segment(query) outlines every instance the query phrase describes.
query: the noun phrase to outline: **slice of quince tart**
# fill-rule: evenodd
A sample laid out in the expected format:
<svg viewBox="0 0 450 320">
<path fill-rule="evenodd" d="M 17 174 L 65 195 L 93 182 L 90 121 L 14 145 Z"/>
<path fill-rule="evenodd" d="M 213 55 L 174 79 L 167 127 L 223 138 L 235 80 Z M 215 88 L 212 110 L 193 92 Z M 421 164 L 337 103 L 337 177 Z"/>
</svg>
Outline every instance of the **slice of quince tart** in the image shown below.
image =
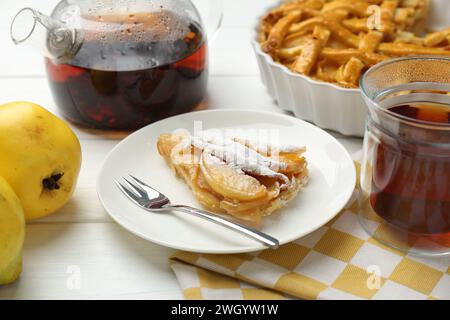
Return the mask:
<svg viewBox="0 0 450 320">
<path fill-rule="evenodd" d="M 278 144 L 270 144 L 240 136 L 231 135 L 219 130 L 209 130 L 193 136 L 188 133 L 163 134 L 159 138 L 157 144 L 159 153 L 166 159 L 173 171 L 189 185 L 198 201 L 206 208 L 212 212 L 229 214 L 236 218 L 256 223 L 260 222 L 262 217 L 269 215 L 283 207 L 297 195 L 302 186 L 306 183 L 308 175 L 307 162 L 303 155 L 306 149 L 301 147 Z"/>
</svg>

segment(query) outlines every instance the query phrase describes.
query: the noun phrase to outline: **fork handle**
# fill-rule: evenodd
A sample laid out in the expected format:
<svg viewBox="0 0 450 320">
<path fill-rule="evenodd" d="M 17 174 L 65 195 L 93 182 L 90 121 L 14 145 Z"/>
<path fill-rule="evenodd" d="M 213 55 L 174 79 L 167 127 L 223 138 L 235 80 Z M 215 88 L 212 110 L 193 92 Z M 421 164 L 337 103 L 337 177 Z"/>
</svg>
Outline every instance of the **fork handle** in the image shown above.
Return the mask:
<svg viewBox="0 0 450 320">
<path fill-rule="evenodd" d="M 200 217 L 204 219 L 226 227 L 232 230 L 239 232 L 244 235 L 248 237 L 256 240 L 264 244 L 271 249 L 277 249 L 279 246 L 279 241 L 276 239 L 264 233 L 252 228 L 230 221 L 212 213 L 202 210 L 187 206 L 182 206 L 175 205 L 170 207 L 172 209 L 190 214 L 194 216 Z"/>
</svg>

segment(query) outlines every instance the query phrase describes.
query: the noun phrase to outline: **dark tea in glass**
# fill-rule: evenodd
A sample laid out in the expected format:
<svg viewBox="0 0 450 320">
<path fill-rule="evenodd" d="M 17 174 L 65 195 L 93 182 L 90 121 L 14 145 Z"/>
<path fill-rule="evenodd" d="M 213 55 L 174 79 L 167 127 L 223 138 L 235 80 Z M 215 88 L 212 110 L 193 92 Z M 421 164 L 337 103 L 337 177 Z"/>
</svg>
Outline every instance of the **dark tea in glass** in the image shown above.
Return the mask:
<svg viewBox="0 0 450 320">
<path fill-rule="evenodd" d="M 405 57 L 384 62 L 370 69 L 362 76 L 361 89 L 369 111 L 364 144 L 364 157 L 362 161 L 359 200 L 359 218 L 363 227 L 377 240 L 384 244 L 412 254 L 432 256 L 450 255 L 450 59 L 438 57 Z"/>
<path fill-rule="evenodd" d="M 434 133 L 435 139 L 432 132 L 426 133 L 419 129 L 403 127 L 401 122 L 399 126 L 400 136 L 394 141 L 388 134 L 378 133 L 378 140 L 374 148 L 372 183 L 370 198 L 370 203 L 374 211 L 381 217 L 397 227 L 417 234 L 436 235 L 444 235 L 450 232 L 450 148 L 443 148 L 442 143 L 450 144 L 450 134 Z M 424 102 L 425 103 L 416 103 L 397 105 L 387 109 L 401 118 L 431 124 L 450 124 L 450 105 Z M 428 138 L 436 144 L 424 144 L 421 138 L 422 134 L 429 134 Z"/>
<path fill-rule="evenodd" d="M 200 25 L 170 11 L 163 10 L 157 13 L 117 15 L 100 15 L 84 17 L 85 32 L 83 42 L 74 57 L 66 63 L 59 63 L 47 58 L 46 65 L 50 86 L 56 103 L 66 117 L 73 122 L 93 128 L 123 130 L 137 129 L 155 121 L 174 115 L 190 111 L 200 104 L 206 92 L 208 74 L 206 36 Z M 89 33 L 89 22 L 95 25 L 95 32 Z M 98 32 L 99 26 L 103 26 L 104 32 Z"/>
</svg>

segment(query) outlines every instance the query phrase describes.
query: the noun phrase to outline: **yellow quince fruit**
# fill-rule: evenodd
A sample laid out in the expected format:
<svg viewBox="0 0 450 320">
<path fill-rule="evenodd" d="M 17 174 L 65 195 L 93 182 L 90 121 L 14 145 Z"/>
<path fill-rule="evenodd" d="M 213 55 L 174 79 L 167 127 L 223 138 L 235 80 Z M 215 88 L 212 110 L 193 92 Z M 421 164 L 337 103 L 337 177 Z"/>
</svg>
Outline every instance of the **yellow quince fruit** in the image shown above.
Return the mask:
<svg viewBox="0 0 450 320">
<path fill-rule="evenodd" d="M 0 285 L 8 284 L 16 280 L 20 275 L 22 268 L 22 249 L 25 233 L 25 222 L 24 213 L 19 200 L 16 194 L 4 178 L 0 177 Z"/>
<path fill-rule="evenodd" d="M 29 102 L 12 102 L 0 106 L 0 175 L 6 179 L 20 199 L 27 220 L 42 217 L 54 213 L 67 203 L 74 191 L 81 165 L 81 149 L 79 141 L 74 133 L 66 123 L 39 105 Z"/>
</svg>

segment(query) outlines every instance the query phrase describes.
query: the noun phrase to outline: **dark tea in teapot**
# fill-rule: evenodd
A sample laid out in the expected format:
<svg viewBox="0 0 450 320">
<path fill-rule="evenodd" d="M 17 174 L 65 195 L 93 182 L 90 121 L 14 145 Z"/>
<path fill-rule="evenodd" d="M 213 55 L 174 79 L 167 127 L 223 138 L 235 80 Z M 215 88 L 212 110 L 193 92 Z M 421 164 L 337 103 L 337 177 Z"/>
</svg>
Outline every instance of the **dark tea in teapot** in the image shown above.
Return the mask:
<svg viewBox="0 0 450 320">
<path fill-rule="evenodd" d="M 205 33 L 197 23 L 166 10 L 155 13 L 91 16 L 83 17 L 85 25 L 89 26 L 89 22 L 95 23 L 95 32 L 90 33 L 87 26 L 84 36 L 84 41 L 73 59 L 66 63 L 59 63 L 47 58 L 46 63 L 50 86 L 57 105 L 71 121 L 93 128 L 128 130 L 136 129 L 158 120 L 174 115 L 190 111 L 200 103 L 205 95 L 207 83 L 207 53 Z M 98 32 L 99 23 L 104 32 Z"/>
</svg>

